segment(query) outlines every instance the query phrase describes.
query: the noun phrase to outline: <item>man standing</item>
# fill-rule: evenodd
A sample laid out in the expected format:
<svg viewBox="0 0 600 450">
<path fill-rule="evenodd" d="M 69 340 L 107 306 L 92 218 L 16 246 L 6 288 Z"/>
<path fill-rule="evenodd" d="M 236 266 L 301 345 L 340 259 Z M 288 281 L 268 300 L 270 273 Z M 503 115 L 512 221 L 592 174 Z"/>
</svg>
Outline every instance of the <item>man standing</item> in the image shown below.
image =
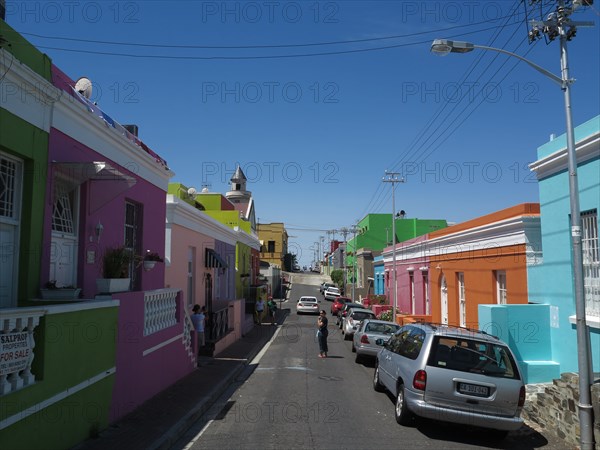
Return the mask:
<svg viewBox="0 0 600 450">
<path fill-rule="evenodd" d="M 191 317 L 192 322 L 197 333 L 198 352 L 205 344 L 205 322 L 206 318 L 205 313 L 205 307 L 199 308 L 201 307 L 197 304 L 192 309 L 193 313 Z"/>
</svg>

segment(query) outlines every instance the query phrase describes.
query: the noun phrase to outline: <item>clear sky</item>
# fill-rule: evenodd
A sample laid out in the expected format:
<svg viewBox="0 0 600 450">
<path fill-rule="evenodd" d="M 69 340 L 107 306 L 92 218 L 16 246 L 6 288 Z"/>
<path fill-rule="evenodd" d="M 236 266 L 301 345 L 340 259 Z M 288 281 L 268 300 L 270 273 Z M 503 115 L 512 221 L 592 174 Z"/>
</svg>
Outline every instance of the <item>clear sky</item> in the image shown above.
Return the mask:
<svg viewBox="0 0 600 450">
<path fill-rule="evenodd" d="M 290 235 L 290 247 L 303 266 L 312 263 L 315 242 L 329 230 L 349 227 L 367 214 L 392 212 L 391 184 L 381 182 L 386 170 L 400 172 L 406 182 L 396 186 L 396 210 L 405 209 L 407 217 L 460 222 L 520 203 L 538 201 L 537 183 L 527 166 L 536 159 L 536 148 L 565 131 L 564 97 L 555 83 L 516 59 L 485 50 L 439 57 L 429 53 L 433 38 L 451 38 L 504 49 L 524 56 L 559 76 L 560 72 L 559 40 L 527 42 L 528 21 L 553 12 L 557 2 L 547 0 L 532 6 L 529 1 L 270 1 L 248 2 L 194 1 L 113 1 L 41 2 L 8 0 L 6 21 L 52 58 L 53 62 L 73 79 L 86 76 L 94 82 L 93 98 L 103 110 L 121 124 L 137 123 L 141 140 L 168 161 L 178 183 L 223 193 L 229 190 L 229 179 L 238 163 L 246 173 L 260 223 L 284 222 Z M 600 114 L 600 24 L 592 28 L 580 28 L 568 47 L 571 76 L 577 80 L 572 89 L 573 118 L 576 125 Z M 575 12 L 572 20 L 600 22 L 600 4 Z"/>
</svg>

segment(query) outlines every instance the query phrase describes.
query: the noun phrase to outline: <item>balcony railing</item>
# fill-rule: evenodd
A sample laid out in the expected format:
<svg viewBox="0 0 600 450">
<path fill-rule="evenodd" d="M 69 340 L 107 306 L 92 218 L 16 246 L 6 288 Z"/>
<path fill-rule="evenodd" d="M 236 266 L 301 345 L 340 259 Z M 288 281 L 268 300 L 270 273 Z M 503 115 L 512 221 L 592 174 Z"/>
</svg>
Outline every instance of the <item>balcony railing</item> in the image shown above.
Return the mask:
<svg viewBox="0 0 600 450">
<path fill-rule="evenodd" d="M 33 350 L 35 346 L 33 331 L 39 324 L 40 318 L 46 314 L 46 310 L 37 308 L 20 308 L 16 309 L 0 309 L 0 395 L 4 395 L 18 390 L 24 387 L 31 385 L 35 382 L 35 376 L 31 372 L 31 367 L 34 357 Z"/>
<path fill-rule="evenodd" d="M 177 304 L 176 300 L 179 289 L 169 289 L 165 288 L 151 291 L 145 291 L 144 296 L 144 336 L 152 334 L 176 324 L 177 322 Z"/>
</svg>

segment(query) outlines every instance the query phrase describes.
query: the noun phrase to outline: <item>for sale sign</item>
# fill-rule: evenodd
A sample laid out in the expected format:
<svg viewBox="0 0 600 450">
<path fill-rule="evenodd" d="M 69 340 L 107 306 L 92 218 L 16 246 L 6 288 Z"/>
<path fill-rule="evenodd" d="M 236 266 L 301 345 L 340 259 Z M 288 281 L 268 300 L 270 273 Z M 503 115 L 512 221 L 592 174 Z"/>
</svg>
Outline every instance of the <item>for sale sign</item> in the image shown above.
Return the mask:
<svg viewBox="0 0 600 450">
<path fill-rule="evenodd" d="M 0 334 L 0 376 L 7 375 L 11 373 L 18 372 L 27 368 L 32 353 L 32 349 L 28 332 L 19 332 L 15 333 Z"/>
</svg>

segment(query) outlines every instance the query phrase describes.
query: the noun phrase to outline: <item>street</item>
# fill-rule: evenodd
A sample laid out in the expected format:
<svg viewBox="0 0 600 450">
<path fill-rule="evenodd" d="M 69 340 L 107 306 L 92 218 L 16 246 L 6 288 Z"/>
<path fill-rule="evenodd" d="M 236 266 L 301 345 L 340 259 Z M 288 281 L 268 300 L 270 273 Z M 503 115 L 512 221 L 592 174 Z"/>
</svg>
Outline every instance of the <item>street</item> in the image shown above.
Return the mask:
<svg viewBox="0 0 600 450">
<path fill-rule="evenodd" d="M 295 300 L 302 295 L 312 295 L 322 299 L 315 284 L 300 284 L 296 281 L 293 285 L 289 301 L 283 303 L 279 318 L 280 326 L 271 342 L 248 367 L 246 372 L 173 448 L 181 449 L 272 448 L 307 448 L 314 449 L 337 448 L 382 448 L 462 449 L 467 448 L 564 449 L 564 443 L 548 438 L 528 427 L 512 433 L 503 441 L 491 442 L 487 431 L 419 419 L 410 427 L 399 426 L 395 421 L 393 399 L 385 393 L 377 393 L 372 389 L 373 363 L 355 364 L 350 341 L 344 341 L 340 332 L 331 319 L 329 302 L 322 300 L 319 306 L 327 311 L 329 320 L 329 358 L 319 359 L 316 338 L 316 315 L 296 315 Z"/>
</svg>

